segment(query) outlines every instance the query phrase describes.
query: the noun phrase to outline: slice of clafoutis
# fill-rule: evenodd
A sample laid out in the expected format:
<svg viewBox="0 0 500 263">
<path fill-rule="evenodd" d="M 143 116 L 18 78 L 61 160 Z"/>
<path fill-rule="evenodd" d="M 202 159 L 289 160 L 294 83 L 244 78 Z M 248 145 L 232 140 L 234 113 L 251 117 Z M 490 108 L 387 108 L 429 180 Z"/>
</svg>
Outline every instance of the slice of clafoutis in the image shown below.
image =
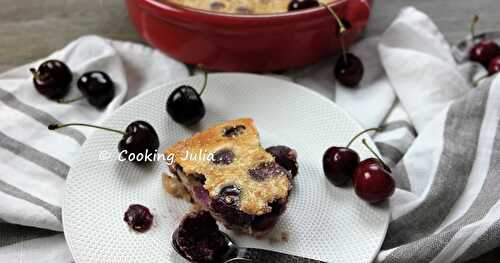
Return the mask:
<svg viewBox="0 0 500 263">
<path fill-rule="evenodd" d="M 292 178 L 291 173 L 275 162 L 274 157 L 263 149 L 253 119 L 237 119 L 221 123 L 186 140 L 177 143 L 165 151 L 165 156 L 173 156 L 173 163 L 169 165 L 169 169 L 188 191 L 193 201 L 211 213 L 213 217 L 230 229 L 256 236 L 262 236 L 271 230 L 286 209 L 289 194 L 292 187 Z"/>
</svg>

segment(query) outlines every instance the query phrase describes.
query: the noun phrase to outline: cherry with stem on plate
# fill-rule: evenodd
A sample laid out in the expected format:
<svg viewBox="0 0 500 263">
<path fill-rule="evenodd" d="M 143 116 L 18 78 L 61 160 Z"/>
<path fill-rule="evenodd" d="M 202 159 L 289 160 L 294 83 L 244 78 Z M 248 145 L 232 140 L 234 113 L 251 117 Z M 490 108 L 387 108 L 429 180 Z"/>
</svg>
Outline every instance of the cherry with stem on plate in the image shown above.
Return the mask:
<svg viewBox="0 0 500 263">
<path fill-rule="evenodd" d="M 472 61 L 477 62 L 481 64 L 485 67 L 488 68 L 492 59 L 500 55 L 500 46 L 492 40 L 483 39 L 472 47 L 469 52 L 469 59 Z M 472 41 L 474 41 L 476 37 L 475 30 L 476 25 L 479 20 L 479 16 L 475 15 L 472 20 L 470 29 L 471 33 Z"/>
<path fill-rule="evenodd" d="M 291 0 L 288 6 L 288 11 L 297 11 L 314 7 L 318 7 L 320 5 L 318 1 L 316 0 Z"/>
<path fill-rule="evenodd" d="M 205 115 L 205 108 L 201 96 L 207 87 L 208 73 L 204 69 L 204 83 L 202 88 L 199 93 L 191 86 L 187 85 L 183 85 L 176 88 L 169 96 L 167 100 L 166 107 L 167 112 L 175 122 L 188 126 L 198 123 Z"/>
<path fill-rule="evenodd" d="M 391 172 L 382 160 L 375 153 L 368 144 L 364 138 L 363 143 L 371 152 L 375 154 L 376 158 L 369 158 L 360 162 L 355 171 L 353 179 L 353 183 L 356 195 L 368 203 L 378 203 L 388 199 L 395 192 L 395 182 L 391 175 Z"/>
<path fill-rule="evenodd" d="M 363 131 L 354 136 L 345 147 L 340 147 L 334 146 L 327 149 L 324 154 L 322 160 L 324 173 L 328 180 L 333 184 L 337 186 L 341 186 L 351 180 L 360 160 L 358 153 L 352 149 L 350 147 L 354 141 L 362 135 L 367 132 L 374 131 L 379 131 L 379 128 L 372 128 Z"/>
<path fill-rule="evenodd" d="M 86 98 L 90 104 L 94 106 L 99 109 L 106 107 L 112 100 L 115 94 L 115 87 L 114 83 L 108 74 L 101 71 L 91 71 L 86 73 L 85 73 L 78 79 L 77 84 L 78 88 L 82 94 L 82 96 L 74 99 L 66 100 L 58 100 L 59 103 L 63 103 L 65 104 L 74 102 Z"/>
<path fill-rule="evenodd" d="M 346 23 L 340 18 L 330 6 L 323 4 L 335 19 L 339 27 L 338 35 L 341 44 L 342 54 L 337 61 L 334 70 L 334 77 L 343 85 L 350 88 L 356 87 L 362 79 L 364 72 L 364 67 L 359 57 L 353 54 L 346 51 L 344 40 L 344 35 L 347 30 Z"/>
<path fill-rule="evenodd" d="M 137 163 L 144 163 L 148 160 L 146 156 L 155 154 L 159 146 L 159 139 L 157 134 L 153 127 L 148 123 L 140 120 L 130 123 L 124 131 L 93 125 L 80 123 L 52 124 L 48 126 L 49 131 L 71 126 L 82 126 L 105 130 L 110 132 L 114 132 L 122 135 L 122 139 L 118 142 L 118 148 L 119 152 L 125 159 L 131 160 Z M 129 156 L 135 158 L 125 158 Z"/>
<path fill-rule="evenodd" d="M 36 89 L 39 93 L 45 96 L 50 99 L 55 100 L 59 99 L 65 96 L 69 91 L 72 80 L 72 73 L 68 66 L 64 62 L 57 60 L 47 60 L 40 65 L 38 69 L 32 68 L 30 70 L 33 76 L 33 82 Z"/>
</svg>

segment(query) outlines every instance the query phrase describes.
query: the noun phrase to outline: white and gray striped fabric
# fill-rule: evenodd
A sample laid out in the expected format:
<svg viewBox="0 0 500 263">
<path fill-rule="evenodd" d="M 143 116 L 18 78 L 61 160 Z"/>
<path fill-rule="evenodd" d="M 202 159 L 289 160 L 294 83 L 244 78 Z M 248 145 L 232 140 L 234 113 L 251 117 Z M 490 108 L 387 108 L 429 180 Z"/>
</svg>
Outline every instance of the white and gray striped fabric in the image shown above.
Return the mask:
<svg viewBox="0 0 500 263">
<path fill-rule="evenodd" d="M 340 104 L 365 127 L 380 127 L 384 130 L 373 137 L 385 160 L 392 168 L 398 189 L 390 201 L 392 217 L 386 239 L 376 259 L 377 262 L 467 262 L 500 246 L 500 137 L 500 77 L 491 77 L 474 89 L 471 84 L 472 78 L 485 74 L 484 69 L 472 63 L 456 64 L 450 46 L 434 24 L 426 15 L 411 7 L 404 9 L 382 36 L 366 38 L 350 49 L 361 58 L 365 66 L 365 75 L 359 89 L 347 89 L 334 82 L 332 77 L 333 59 L 303 69 L 272 76 L 291 80 L 315 90 Z M 105 111 L 99 112 L 82 103 L 69 106 L 58 105 L 43 99 L 33 90 L 27 66 L 0 75 L 0 151 L 2 172 L 0 180 L 0 262 L 73 262 L 62 232 L 60 208 L 65 177 L 80 146 L 89 135 L 89 129 L 63 129 L 56 135 L 47 133 L 45 125 L 58 121 L 72 121 L 99 122 L 126 100 L 145 89 L 189 75 L 186 67 L 148 48 L 133 44 L 110 41 L 97 37 L 83 37 L 50 56 L 67 61 L 76 74 L 92 69 L 101 69 L 110 73 L 118 84 L 119 94 Z"/>
</svg>

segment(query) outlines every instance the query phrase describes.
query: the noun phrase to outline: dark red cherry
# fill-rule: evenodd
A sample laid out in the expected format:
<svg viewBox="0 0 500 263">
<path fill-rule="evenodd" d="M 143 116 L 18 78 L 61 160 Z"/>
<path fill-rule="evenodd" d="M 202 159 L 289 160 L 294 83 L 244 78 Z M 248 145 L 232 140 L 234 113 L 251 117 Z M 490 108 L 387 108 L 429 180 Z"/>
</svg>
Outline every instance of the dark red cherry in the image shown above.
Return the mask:
<svg viewBox="0 0 500 263">
<path fill-rule="evenodd" d="M 326 150 L 323 156 L 323 170 L 328 180 L 333 184 L 337 186 L 341 186 L 353 179 L 352 178 L 355 170 L 360 160 L 359 155 L 353 150 L 349 148 L 345 147 L 331 147 Z"/>
<path fill-rule="evenodd" d="M 345 55 L 341 55 L 338 60 L 335 67 L 334 72 L 334 77 L 343 85 L 347 87 L 356 87 L 360 82 L 363 76 L 364 71 L 364 67 L 361 61 L 358 57 L 351 53 L 345 53 Z"/>
<path fill-rule="evenodd" d="M 169 96 L 167 100 L 166 107 L 167 112 L 175 122 L 188 126 L 198 123 L 205 115 L 205 107 L 203 102 L 201 96 L 204 91 L 206 87 L 207 81 L 207 71 L 204 74 L 204 82 L 203 87 L 199 93 L 192 87 L 187 85 L 183 85 L 175 89 Z"/>
<path fill-rule="evenodd" d="M 168 99 L 167 104 L 167 111 L 174 121 L 181 124 L 186 125 L 192 125 L 199 122 L 203 118 L 205 114 L 205 108 L 200 96 L 195 89 L 190 86 L 183 85 L 174 90 Z"/>
<path fill-rule="evenodd" d="M 395 182 L 391 175 L 378 160 L 374 158 L 370 158 L 359 163 L 354 175 L 353 181 L 355 192 L 360 198 L 369 203 L 377 203 L 388 199 L 395 192 Z"/>
<path fill-rule="evenodd" d="M 490 40 L 481 40 L 481 41 L 473 46 L 469 52 L 470 61 L 471 60 L 477 62 L 481 64 L 486 67 L 488 67 L 491 60 L 496 57 L 500 55 L 500 46 L 494 42 Z"/>
<path fill-rule="evenodd" d="M 289 3 L 288 8 L 288 10 L 291 11 L 296 11 L 310 8 L 319 6 L 319 2 L 316 0 L 293 0 Z"/>
<path fill-rule="evenodd" d="M 150 229 L 153 222 L 153 216 L 148 208 L 144 206 L 137 204 L 131 204 L 124 215 L 124 221 L 134 230 L 141 233 L 145 232 Z"/>
<path fill-rule="evenodd" d="M 77 82 L 77 86 L 80 91 L 90 104 L 100 109 L 101 109 L 108 105 L 112 100 L 115 94 L 115 87 L 113 82 L 109 75 L 103 72 L 99 71 L 91 71 L 84 74 L 79 78 Z"/>
<path fill-rule="evenodd" d="M 474 45 L 469 51 L 469 60 L 477 62 L 481 64 L 486 68 L 488 68 L 491 60 L 496 57 L 500 55 L 500 46 L 492 40 L 484 39 Z M 476 40 L 477 36 L 475 31 L 476 25 L 479 21 L 479 15 L 474 15 L 471 20 L 470 29 L 472 40 Z"/>
<path fill-rule="evenodd" d="M 232 163 L 234 161 L 235 155 L 233 151 L 229 149 L 224 148 L 224 149 L 219 150 L 214 153 L 212 163 L 213 163 L 217 165 L 228 165 Z"/>
<path fill-rule="evenodd" d="M 384 169 L 390 173 L 392 173 L 392 170 L 384 163 L 379 160 L 380 159 L 374 158 L 369 158 L 364 160 L 364 162 L 367 164 L 374 164 L 381 165 Z"/>
<path fill-rule="evenodd" d="M 262 215 L 256 216 L 255 217 L 252 222 L 251 227 L 252 225 L 252 230 L 257 231 L 266 231 L 274 227 L 278 221 L 280 216 L 281 215 L 285 212 L 286 208 L 286 201 L 282 199 L 278 199 L 270 203 L 269 205 L 271 208 L 271 212 Z"/>
<path fill-rule="evenodd" d="M 210 263 L 222 262 L 221 258 L 228 249 L 228 244 L 224 235 L 220 232 L 215 220 L 208 211 L 203 211 L 192 212 L 186 215 L 182 220 L 179 226 L 173 235 L 173 244 L 175 249 L 184 257 L 194 262 L 205 263 L 212 262 Z"/>
<path fill-rule="evenodd" d="M 276 162 L 291 173 L 292 177 L 294 177 L 297 175 L 298 171 L 297 153 L 294 149 L 288 148 L 290 147 L 279 145 L 281 146 L 274 146 L 266 148 L 266 152 L 270 153 L 275 159 Z"/>
<path fill-rule="evenodd" d="M 245 227 L 250 225 L 252 218 L 252 216 L 243 212 L 239 210 L 239 203 L 241 191 L 240 188 L 234 185 L 229 185 L 222 188 L 217 196 L 212 199 L 210 203 L 210 207 L 215 213 L 229 224 L 229 226 L 236 225 Z"/>
<path fill-rule="evenodd" d="M 68 93 L 72 79 L 72 75 L 71 71 L 67 65 L 63 62 L 58 60 L 49 60 L 42 63 L 37 69 L 31 68 L 30 70 L 33 75 L 33 82 L 36 89 L 39 93 L 45 96 L 50 99 L 56 100 L 62 98 Z"/>
<path fill-rule="evenodd" d="M 82 126 L 95 128 L 117 133 L 122 134 L 122 139 L 119 141 L 118 146 L 120 157 L 137 163 L 144 163 L 149 161 L 153 161 L 153 155 L 157 152 L 159 145 L 159 139 L 157 134 L 153 127 L 148 123 L 144 121 L 134 121 L 127 126 L 125 132 L 118 130 L 94 125 L 79 123 L 57 124 L 52 124 L 48 126 L 49 131 L 70 126 Z"/>
<path fill-rule="evenodd" d="M 136 155 L 135 156 L 134 160 L 139 163 L 147 161 L 144 159 L 140 160 L 137 156 L 144 155 L 149 153 L 154 154 L 158 150 L 159 146 L 159 139 L 157 134 L 153 127 L 148 123 L 144 121 L 135 121 L 128 125 L 122 138 L 119 142 L 118 146 L 119 152 L 123 154 L 126 157 L 132 154 Z"/>
<path fill-rule="evenodd" d="M 378 128 L 371 128 L 362 131 L 355 135 L 349 142 L 346 147 L 342 147 L 334 146 L 327 149 L 324 154 L 322 161 L 324 174 L 331 183 L 337 186 L 343 185 L 352 179 L 355 170 L 360 160 L 358 153 L 352 149 L 350 147 L 355 140 L 365 133 L 371 131 L 378 131 Z"/>
<path fill-rule="evenodd" d="M 226 186 L 225 186 L 220 190 L 217 198 L 224 202 L 225 203 L 232 206 L 238 206 L 239 204 L 239 200 L 241 191 L 240 188 L 234 185 L 228 185 Z"/>
<path fill-rule="evenodd" d="M 489 65 L 488 70 L 489 75 L 493 75 L 499 72 L 500 72 L 500 55 L 492 59 Z"/>
<path fill-rule="evenodd" d="M 248 173 L 253 180 L 258 181 L 264 181 L 269 178 L 277 175 L 284 174 L 288 176 L 290 178 L 292 177 L 290 173 L 285 168 L 278 164 L 274 162 L 266 162 L 259 164 L 257 167 L 249 169 Z"/>
</svg>

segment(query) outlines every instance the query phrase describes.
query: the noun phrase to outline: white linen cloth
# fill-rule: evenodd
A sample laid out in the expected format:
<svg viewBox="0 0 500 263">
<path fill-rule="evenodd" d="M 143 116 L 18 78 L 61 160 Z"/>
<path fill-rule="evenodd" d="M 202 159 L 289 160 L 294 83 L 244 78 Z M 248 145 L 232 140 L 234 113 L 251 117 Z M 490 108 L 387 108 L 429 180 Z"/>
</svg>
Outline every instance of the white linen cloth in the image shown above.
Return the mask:
<svg viewBox="0 0 500 263">
<path fill-rule="evenodd" d="M 384 130 L 373 137 L 384 158 L 392 168 L 398 189 L 390 201 L 392 216 L 386 239 L 376 259 L 377 262 L 464 262 L 486 253 L 500 244 L 500 86 L 500 77 L 491 77 L 476 88 L 472 88 L 471 77 L 485 74 L 485 70 L 474 63 L 457 64 L 453 58 L 451 47 L 431 20 L 424 14 L 411 7 L 404 9 L 383 35 L 362 40 L 349 50 L 361 58 L 365 67 L 365 75 L 358 89 L 347 89 L 333 80 L 334 58 L 297 70 L 274 76 L 291 80 L 313 89 L 338 103 L 354 116 L 364 127 L 380 127 Z M 72 262 L 72 258 L 66 246 L 62 230 L 60 209 L 65 176 L 81 145 L 93 130 L 75 127 L 55 133 L 47 131 L 46 127 L 49 123 L 76 121 L 98 123 L 126 100 L 145 90 L 166 82 L 182 79 L 190 75 L 187 67 L 149 48 L 134 44 L 113 41 L 94 36 L 87 36 L 74 41 L 65 48 L 49 56 L 67 62 L 76 75 L 91 69 L 103 70 L 111 75 L 117 85 L 117 96 L 104 111 L 97 111 L 86 103 L 59 105 L 45 99 L 34 91 L 28 68 L 40 64 L 44 59 L 0 75 L 0 190 L 0 262 Z"/>
</svg>

